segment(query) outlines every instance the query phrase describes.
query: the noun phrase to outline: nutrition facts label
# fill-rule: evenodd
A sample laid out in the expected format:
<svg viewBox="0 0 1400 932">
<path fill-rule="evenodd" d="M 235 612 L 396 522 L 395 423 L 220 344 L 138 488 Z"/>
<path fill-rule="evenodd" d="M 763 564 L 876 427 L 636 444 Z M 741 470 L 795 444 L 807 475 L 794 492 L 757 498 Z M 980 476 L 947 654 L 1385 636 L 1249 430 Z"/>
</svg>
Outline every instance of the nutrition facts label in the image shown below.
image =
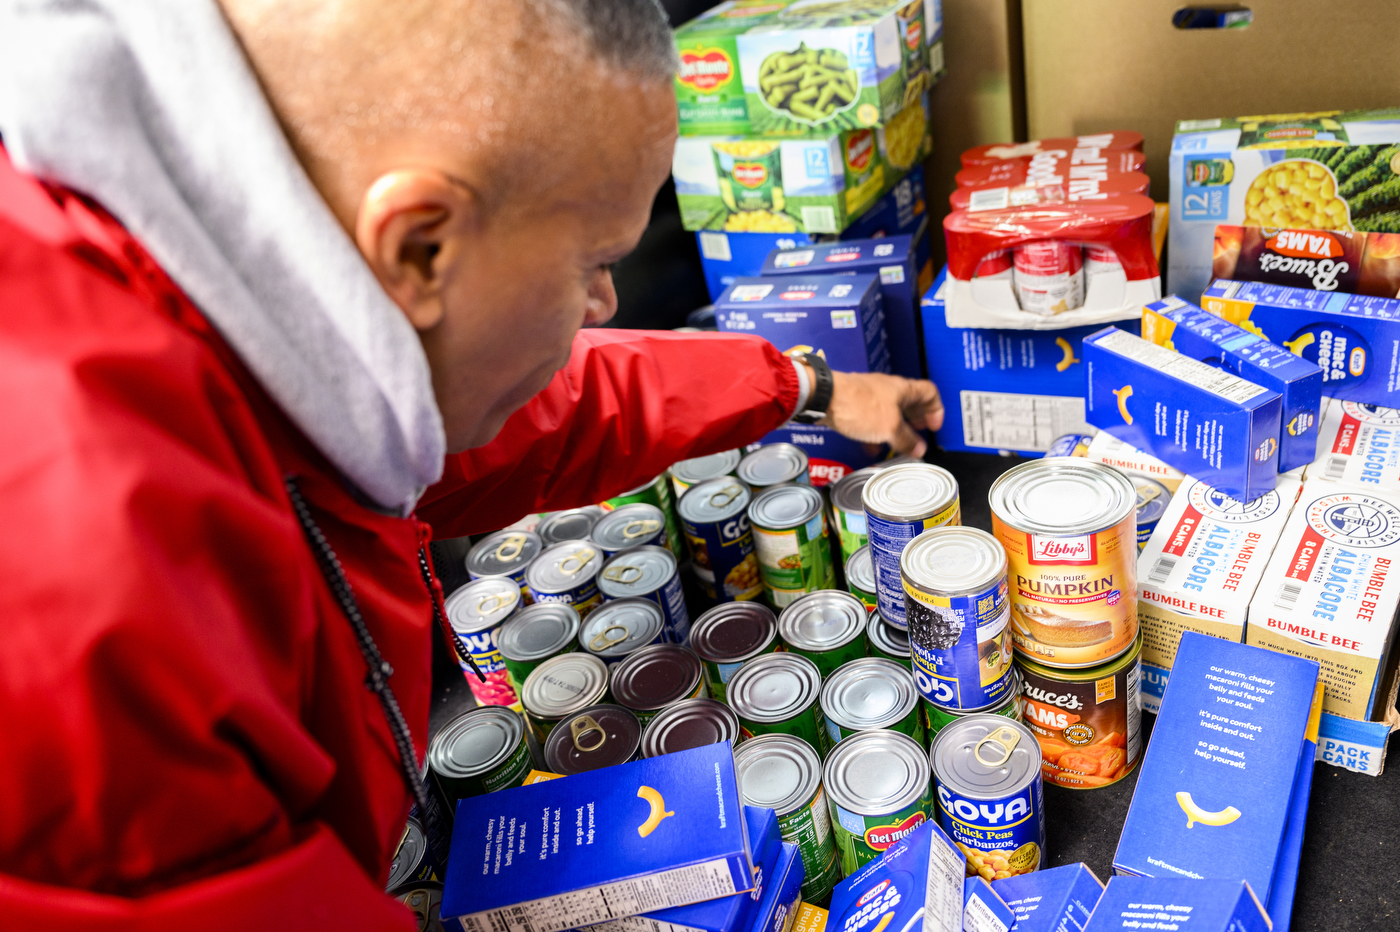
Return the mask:
<svg viewBox="0 0 1400 932">
<path fill-rule="evenodd" d="M 1217 395 L 1236 404 L 1241 404 L 1268 390 L 1233 375 L 1149 342 L 1124 331 L 1115 332 L 1095 341 L 1096 345 L 1130 359 L 1144 364 L 1165 374 Z"/>
<path fill-rule="evenodd" d="M 961 391 L 960 396 L 964 442 L 967 446 L 1045 452 L 1056 437 L 1082 431 L 1085 425 L 1084 398 L 987 392 Z"/>
<path fill-rule="evenodd" d="M 966 861 L 949 845 L 940 838 L 930 838 L 928 868 L 925 888 L 924 921 L 922 925 L 923 932 L 963 932 L 963 892 Z"/>
</svg>

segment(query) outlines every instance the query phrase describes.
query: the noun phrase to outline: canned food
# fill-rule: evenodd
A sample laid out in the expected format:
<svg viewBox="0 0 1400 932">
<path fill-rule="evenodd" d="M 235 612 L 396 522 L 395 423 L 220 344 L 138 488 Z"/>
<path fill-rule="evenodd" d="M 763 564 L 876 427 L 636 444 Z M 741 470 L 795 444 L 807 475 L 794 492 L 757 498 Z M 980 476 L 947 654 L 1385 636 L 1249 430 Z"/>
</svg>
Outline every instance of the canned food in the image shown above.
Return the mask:
<svg viewBox="0 0 1400 932">
<path fill-rule="evenodd" d="M 839 743 L 826 759 L 823 776 L 843 873 L 849 876 L 930 819 L 933 808 L 929 766 L 923 747 L 908 735 L 888 730 L 874 730 L 857 733 Z"/>
<path fill-rule="evenodd" d="M 862 492 L 876 586 L 878 609 L 886 622 L 897 627 L 907 627 L 904 606 L 904 595 L 899 560 L 904 547 L 917 536 L 934 527 L 960 524 L 960 502 L 957 480 L 946 470 L 926 463 L 909 463 L 882 470 L 865 485 Z"/>
<path fill-rule="evenodd" d="M 598 577 L 598 586 L 605 599 L 641 598 L 653 602 L 663 613 L 663 638 L 671 643 L 684 644 L 689 639 L 690 625 L 688 610 L 685 602 L 676 557 L 665 547 L 647 545 L 632 548 L 609 559 L 604 565 Z"/>
<path fill-rule="evenodd" d="M 919 707 L 919 695 L 909 669 L 887 659 L 866 657 L 849 662 L 827 677 L 821 690 L 821 707 L 833 745 L 859 732 L 872 729 L 888 729 L 908 735 L 922 747 L 926 745 L 922 714 Z"/>
<path fill-rule="evenodd" d="M 741 451 L 734 449 L 711 455 L 680 461 L 672 466 L 670 472 L 675 494 L 679 498 L 692 486 L 705 481 L 729 475 L 733 475 L 742 457 Z"/>
<path fill-rule="evenodd" d="M 1147 477 L 1130 477 L 1138 497 L 1135 511 L 1137 548 L 1139 553 L 1145 548 L 1161 518 L 1165 514 L 1171 498 L 1171 493 L 1162 483 Z"/>
<path fill-rule="evenodd" d="M 876 467 L 867 467 L 848 473 L 829 487 L 829 493 L 834 529 L 839 538 L 842 562 L 848 563 L 856 552 L 867 544 L 866 519 L 861 495 L 865 484 L 880 470 Z"/>
<path fill-rule="evenodd" d="M 646 599 L 628 598 L 607 602 L 582 622 L 579 634 L 579 645 L 581 650 L 599 658 L 609 666 L 619 663 L 629 655 L 648 645 L 664 643 L 664 614 L 656 603 Z"/>
<path fill-rule="evenodd" d="M 974 277 L 984 279 L 1010 280 L 1013 276 L 1011 255 L 1009 250 L 999 249 L 990 252 L 983 256 L 975 270 Z"/>
<path fill-rule="evenodd" d="M 554 656 L 576 650 L 581 621 L 578 614 L 571 606 L 559 603 L 543 603 L 524 608 L 505 623 L 497 634 L 498 649 L 505 664 L 510 684 L 518 695 L 530 673 L 544 661 Z"/>
<path fill-rule="evenodd" d="M 1021 704 L 1025 723 L 1038 740 L 1041 750 L 1043 779 L 1053 784 L 1073 788 L 1094 788 L 1116 782 L 1131 773 L 1141 756 L 1141 711 L 1140 694 L 1142 637 L 1140 633 L 1132 649 L 1117 659 L 1099 667 L 1071 670 L 1054 669 L 1024 658 L 1018 659 L 1023 685 Z"/>
<path fill-rule="evenodd" d="M 1080 247 L 1057 240 L 1042 240 L 1024 244 L 1015 248 L 1013 254 L 1013 287 L 1021 310 L 1040 316 L 1049 316 L 1081 307 L 1084 301 L 1084 286 L 1083 259 Z"/>
<path fill-rule="evenodd" d="M 674 644 L 659 644 L 641 648 L 612 668 L 610 687 L 614 702 L 632 711 L 644 726 L 663 709 L 679 701 L 704 696 L 703 666 L 700 660 L 690 649 Z"/>
<path fill-rule="evenodd" d="M 650 757 L 717 743 L 738 741 L 740 728 L 737 717 L 727 705 L 708 698 L 695 698 L 681 701 L 662 710 L 646 724 L 642 742 L 642 756 Z"/>
<path fill-rule="evenodd" d="M 834 575 L 826 533 L 825 517 L 821 492 L 808 486 L 787 485 L 767 489 L 759 493 L 749 506 L 748 513 L 762 577 L 769 600 L 775 608 L 783 608 L 806 593 L 821 589 L 830 589 L 834 584 Z"/>
<path fill-rule="evenodd" d="M 495 706 L 473 708 L 453 720 L 431 740 L 427 755 L 428 765 L 451 809 L 458 800 L 522 785 L 530 767 L 531 761 L 521 718 L 517 713 Z"/>
<path fill-rule="evenodd" d="M 1009 639 L 1006 555 L 995 538 L 977 528 L 940 526 L 916 538 L 903 550 L 901 565 L 913 668 L 920 692 L 935 705 L 964 710 L 1001 702 L 1010 691 L 1013 672 L 1011 643 Z"/>
<path fill-rule="evenodd" d="M 585 541 L 573 540 L 552 545 L 542 550 L 526 571 L 526 583 L 535 602 L 553 602 L 571 605 L 583 619 L 603 601 L 596 580 L 603 561 L 601 555 L 595 546 Z"/>
<path fill-rule="evenodd" d="M 823 755 L 832 747 L 820 707 L 821 674 L 815 664 L 806 657 L 784 653 L 773 653 L 745 662 L 727 685 L 727 702 L 739 718 L 742 738 L 771 733 L 789 734 L 804 739 Z"/>
<path fill-rule="evenodd" d="M 780 143 L 775 140 L 745 140 L 733 142 L 714 142 L 711 146 L 716 169 L 720 197 L 732 211 L 783 211 L 782 166 Z"/>
<path fill-rule="evenodd" d="M 473 696 L 479 705 L 506 706 L 519 710 L 519 701 L 498 646 L 498 639 L 502 627 L 521 607 L 521 591 L 514 581 L 506 577 L 494 576 L 473 580 L 458 588 L 443 604 L 449 622 L 485 679 L 480 681 L 472 672 L 466 658 L 457 658 Z"/>
<path fill-rule="evenodd" d="M 751 498 L 748 488 L 736 479 L 722 478 L 700 483 L 690 488 L 681 499 L 678 510 L 692 556 L 694 573 L 709 598 L 716 602 L 757 599 L 763 593 L 747 511 Z"/>
<path fill-rule="evenodd" d="M 665 516 L 658 507 L 642 502 L 620 507 L 602 517 L 592 528 L 590 539 L 602 553 L 605 559 L 630 548 L 646 545 L 668 546 L 667 542 Z"/>
<path fill-rule="evenodd" d="M 596 505 L 550 513 L 542 518 L 536 527 L 536 531 L 545 546 L 572 540 L 588 540 L 594 526 L 604 513 L 602 508 Z"/>
<path fill-rule="evenodd" d="M 1086 298 L 1095 278 L 1110 273 L 1123 273 L 1123 267 L 1115 251 L 1110 247 L 1091 244 L 1083 247 L 1083 269 L 1085 281 Z"/>
<path fill-rule="evenodd" d="M 948 725 L 970 715 L 987 714 L 995 715 L 1019 721 L 1023 721 L 1021 710 L 1022 681 L 1019 672 L 1013 672 L 1013 682 L 1011 692 L 1000 702 L 980 709 L 966 710 L 947 709 L 935 705 L 925 700 L 921 701 L 928 738 L 930 742 Z"/>
<path fill-rule="evenodd" d="M 932 744 L 929 757 L 937 789 L 939 824 L 965 854 L 967 876 L 980 876 L 989 881 L 1036 871 L 1044 861 L 1045 834 L 1040 750 L 1032 733 L 1021 723 L 999 716 L 974 714 L 944 727 Z"/>
<path fill-rule="evenodd" d="M 570 714 L 604 702 L 608 694 L 608 667 L 598 658 L 583 651 L 556 656 L 544 661 L 528 676 L 521 690 L 521 702 L 536 739 L 543 745 L 556 723 Z"/>
<path fill-rule="evenodd" d="M 692 629 L 690 646 L 704 663 L 707 689 L 712 699 L 725 702 L 727 684 L 745 662 L 766 653 L 781 650 L 775 617 L 770 608 L 754 602 L 737 602 L 719 605 L 707 611 L 698 618 Z"/>
<path fill-rule="evenodd" d="M 670 483 L 664 472 L 657 478 L 646 484 L 601 503 L 601 507 L 606 511 L 616 510 L 625 505 L 641 502 L 652 505 L 662 512 L 666 525 L 667 545 L 679 561 L 684 557 L 680 531 L 676 518 L 675 505 Z"/>
<path fill-rule="evenodd" d="M 774 443 L 761 446 L 744 456 L 735 471 L 737 477 L 757 493 L 763 489 L 777 485 L 792 483 L 810 485 L 809 462 L 806 452 L 792 443 Z"/>
<path fill-rule="evenodd" d="M 848 590 L 864 603 L 869 612 L 876 612 L 878 605 L 874 567 L 870 548 L 868 544 L 854 552 L 845 563 L 845 574 Z"/>
<path fill-rule="evenodd" d="M 417 932 L 443 932 L 444 928 L 440 919 L 440 910 L 443 890 L 442 883 L 433 881 L 422 881 L 396 889 L 391 893 L 411 911 L 415 920 Z"/>
<path fill-rule="evenodd" d="M 1092 434 L 1072 433 L 1059 436 L 1053 440 L 1044 455 L 1045 457 L 1072 456 L 1085 457 L 1093 438 Z"/>
<path fill-rule="evenodd" d="M 735 749 L 735 768 L 739 790 L 746 805 L 773 809 L 778 819 L 780 832 L 785 841 L 797 845 L 805 872 L 802 894 L 804 900 L 817 901 L 828 895 L 840 878 L 839 860 L 822 782 L 821 759 L 811 745 L 799 738 L 787 735 L 772 734 L 753 738 Z"/>
<path fill-rule="evenodd" d="M 867 625 L 867 638 L 872 656 L 881 656 L 907 667 L 911 666 L 911 650 L 908 630 L 897 628 L 884 622 L 878 612 L 871 612 Z"/>
<path fill-rule="evenodd" d="M 441 865 L 435 864 L 428 842 L 426 833 L 419 820 L 409 817 L 405 831 L 391 864 L 386 890 L 391 892 L 404 885 L 426 880 L 433 881 L 441 880 L 444 875 Z"/>
<path fill-rule="evenodd" d="M 989 495 L 994 533 L 1007 553 L 1011 604 L 1011 635 L 1018 649 L 1039 662 L 1058 667 L 1088 667 L 1102 664 L 1130 649 L 1137 635 L 1136 586 L 1136 491 L 1130 479 L 1111 467 L 1079 458 L 1056 458 L 1031 461 L 1012 468 L 993 482 Z"/>
<path fill-rule="evenodd" d="M 847 592 L 828 589 L 808 593 L 787 606 L 778 617 L 778 634 L 788 650 L 806 657 L 815 663 L 823 678 L 849 662 L 867 655 L 865 635 L 868 614 L 863 604 Z"/>
<path fill-rule="evenodd" d="M 542 751 L 547 771 L 566 776 L 638 760 L 642 729 L 636 717 L 630 710 L 614 704 L 601 704 L 584 709 L 565 718 L 551 732 Z"/>
<path fill-rule="evenodd" d="M 494 576 L 507 576 L 520 587 L 527 605 L 531 598 L 527 589 L 525 576 L 528 566 L 543 549 L 542 539 L 535 532 L 506 529 L 489 534 L 472 545 L 465 561 L 465 567 L 471 579 Z"/>
</svg>

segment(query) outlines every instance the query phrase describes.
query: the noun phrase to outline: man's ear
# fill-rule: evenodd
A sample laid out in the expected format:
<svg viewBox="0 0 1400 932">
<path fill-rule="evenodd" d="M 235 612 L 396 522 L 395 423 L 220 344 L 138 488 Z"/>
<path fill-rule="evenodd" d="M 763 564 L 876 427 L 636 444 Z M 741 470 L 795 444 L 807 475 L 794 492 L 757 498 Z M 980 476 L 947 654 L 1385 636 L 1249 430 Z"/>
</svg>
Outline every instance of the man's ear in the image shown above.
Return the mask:
<svg viewBox="0 0 1400 932">
<path fill-rule="evenodd" d="M 437 325 L 445 315 L 443 292 L 465 248 L 463 238 L 479 227 L 480 203 L 467 186 L 434 169 L 402 169 L 383 174 L 367 190 L 359 206 L 355 235 L 357 246 L 386 292 L 403 311 L 416 330 L 425 331 Z"/>
</svg>

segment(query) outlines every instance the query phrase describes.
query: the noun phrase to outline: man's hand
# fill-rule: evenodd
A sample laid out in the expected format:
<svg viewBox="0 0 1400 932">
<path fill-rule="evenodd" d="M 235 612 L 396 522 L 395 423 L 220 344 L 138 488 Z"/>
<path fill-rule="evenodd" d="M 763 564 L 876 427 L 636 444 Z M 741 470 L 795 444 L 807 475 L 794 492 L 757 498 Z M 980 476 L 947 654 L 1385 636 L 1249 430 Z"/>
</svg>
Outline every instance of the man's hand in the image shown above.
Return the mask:
<svg viewBox="0 0 1400 932">
<path fill-rule="evenodd" d="M 850 373 L 833 371 L 833 392 L 826 416 L 821 422 L 848 437 L 866 443 L 888 443 L 898 452 L 922 458 L 928 444 L 914 431 L 926 429 L 938 430 L 944 421 L 944 407 L 936 387 L 931 382 L 878 373 Z"/>
</svg>

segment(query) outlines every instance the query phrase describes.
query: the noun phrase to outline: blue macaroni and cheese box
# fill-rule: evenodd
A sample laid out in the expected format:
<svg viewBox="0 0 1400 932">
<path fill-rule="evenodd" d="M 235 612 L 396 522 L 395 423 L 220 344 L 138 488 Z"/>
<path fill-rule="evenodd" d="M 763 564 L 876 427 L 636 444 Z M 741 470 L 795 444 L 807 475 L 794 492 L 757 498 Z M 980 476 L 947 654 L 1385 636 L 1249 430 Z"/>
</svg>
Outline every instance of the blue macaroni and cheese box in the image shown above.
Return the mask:
<svg viewBox="0 0 1400 932">
<path fill-rule="evenodd" d="M 458 918 L 466 932 L 557 932 L 628 916 L 743 893 L 753 888 L 753 870 L 730 744 L 725 742 L 467 799 L 458 802 L 441 912 L 443 918 Z"/>
<path fill-rule="evenodd" d="M 982 876 L 967 877 L 964 882 L 964 897 L 963 932 L 1009 932 L 1017 923 L 1016 914 Z"/>
<path fill-rule="evenodd" d="M 1294 780 L 1287 825 L 1266 906 L 1273 923 L 1273 932 L 1288 932 L 1297 879 L 1311 787 L 1316 760 L 1325 685 L 1320 679 L 1316 686 Z"/>
<path fill-rule="evenodd" d="M 890 372 L 890 360 L 878 276 L 867 274 L 849 275 L 815 274 L 780 278 L 738 278 L 714 305 L 718 331 L 756 334 L 768 340 L 784 353 L 819 352 L 833 369 L 854 372 Z"/>
<path fill-rule="evenodd" d="M 1279 394 L 1113 327 L 1106 327 L 1083 339 L 1083 351 L 1087 378 L 1086 417 L 1089 423 L 1240 500 L 1249 501 L 1275 488 L 1282 403 Z"/>
<path fill-rule="evenodd" d="M 1016 914 L 1015 932 L 1081 932 L 1094 911 L 1105 886 L 1085 863 L 1077 863 L 992 881 L 992 887 Z"/>
<path fill-rule="evenodd" d="M 827 932 L 908 932 L 915 928 L 921 932 L 959 932 L 963 928 L 965 871 L 967 862 L 963 854 L 935 822 L 929 821 L 888 848 L 879 859 L 871 862 L 838 884 L 832 896 Z"/>
<path fill-rule="evenodd" d="M 1323 377 L 1318 366 L 1259 336 L 1174 296 L 1144 307 L 1141 332 L 1144 339 L 1228 371 L 1255 384 L 1279 393 L 1282 399 L 1282 427 L 1279 438 L 1279 471 L 1284 472 L 1309 465 L 1316 456 Z"/>
<path fill-rule="evenodd" d="M 1142 932 L 1146 930 L 1189 930 L 1193 932 L 1270 932 L 1270 921 L 1259 898 L 1248 883 L 1236 880 L 1202 880 L 1116 876 L 1110 879 L 1096 910 L 1083 932 Z"/>
<path fill-rule="evenodd" d="M 796 920 L 801 900 L 801 887 L 806 875 L 799 848 L 795 843 L 783 842 L 774 873 L 748 926 L 741 932 L 791 932 Z"/>
<path fill-rule="evenodd" d="M 1299 758 L 1309 726 L 1319 673 L 1317 662 L 1186 631 L 1181 640 L 1114 859 L 1114 873 L 1140 876 L 1245 880 L 1267 901 L 1283 849 Z"/>
</svg>

